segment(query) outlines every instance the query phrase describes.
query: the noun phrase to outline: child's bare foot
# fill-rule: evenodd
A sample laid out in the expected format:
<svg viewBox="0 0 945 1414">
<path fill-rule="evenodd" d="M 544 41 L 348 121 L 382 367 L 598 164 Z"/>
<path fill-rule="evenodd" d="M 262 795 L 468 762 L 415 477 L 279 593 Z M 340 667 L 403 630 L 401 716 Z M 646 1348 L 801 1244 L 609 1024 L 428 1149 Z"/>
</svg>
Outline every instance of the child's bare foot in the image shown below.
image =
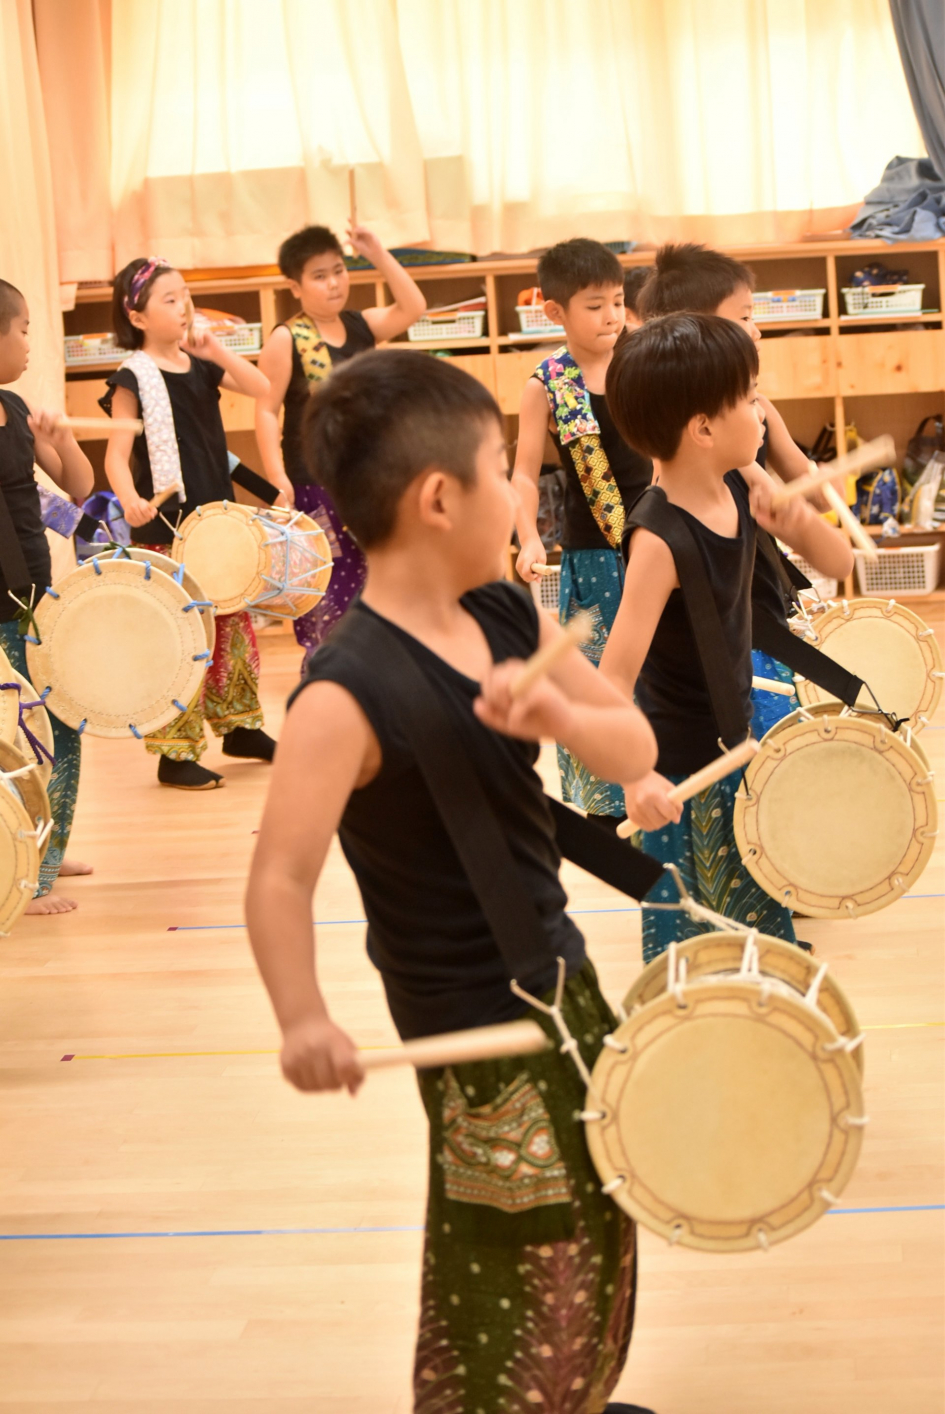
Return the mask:
<svg viewBox="0 0 945 1414">
<path fill-rule="evenodd" d="M 51 894 L 33 898 L 25 910 L 25 914 L 40 915 L 51 915 L 65 913 L 78 908 L 77 902 L 62 896 Z"/>
<path fill-rule="evenodd" d="M 73 861 L 67 857 L 62 860 L 59 870 L 60 877 L 69 876 L 85 876 L 93 873 L 93 866 L 79 861 Z"/>
</svg>

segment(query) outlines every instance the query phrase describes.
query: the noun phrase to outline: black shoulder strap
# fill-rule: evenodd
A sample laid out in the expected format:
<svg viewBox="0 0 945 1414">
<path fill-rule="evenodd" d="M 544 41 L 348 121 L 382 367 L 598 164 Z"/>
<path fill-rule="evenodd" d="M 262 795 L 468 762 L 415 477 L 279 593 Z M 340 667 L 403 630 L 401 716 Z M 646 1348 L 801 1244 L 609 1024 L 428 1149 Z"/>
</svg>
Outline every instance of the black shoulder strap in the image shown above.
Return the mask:
<svg viewBox="0 0 945 1414">
<path fill-rule="evenodd" d="M 502 956 L 510 977 L 523 981 L 548 969 L 552 956 L 545 927 L 524 885 L 506 838 L 480 780 L 448 716 L 441 698 L 393 629 L 382 618 L 366 615 L 362 628 L 370 632 L 372 661 L 400 705 L 400 723 Z M 549 799 L 559 847 L 564 855 L 632 897 L 641 900 L 664 871 L 660 863 L 585 820 L 566 807 Z"/>
<path fill-rule="evenodd" d="M 855 706 L 865 686 L 864 681 L 824 653 L 792 632 L 786 623 L 779 621 L 765 609 L 753 605 L 752 628 L 752 641 L 754 646 L 787 666 L 851 707 Z"/>
<path fill-rule="evenodd" d="M 770 534 L 756 525 L 756 545 L 758 553 L 762 554 L 774 570 L 782 586 L 792 599 L 796 599 L 798 590 L 811 588 L 811 582 L 795 564 L 780 552 Z"/>
<path fill-rule="evenodd" d="M 651 485 L 635 502 L 628 516 L 625 537 L 636 527 L 648 529 L 667 544 L 673 556 L 685 604 L 720 738 L 730 749 L 745 739 L 747 728 L 743 703 L 737 685 L 729 648 L 726 642 L 702 555 L 690 529 L 659 487 Z"/>
</svg>

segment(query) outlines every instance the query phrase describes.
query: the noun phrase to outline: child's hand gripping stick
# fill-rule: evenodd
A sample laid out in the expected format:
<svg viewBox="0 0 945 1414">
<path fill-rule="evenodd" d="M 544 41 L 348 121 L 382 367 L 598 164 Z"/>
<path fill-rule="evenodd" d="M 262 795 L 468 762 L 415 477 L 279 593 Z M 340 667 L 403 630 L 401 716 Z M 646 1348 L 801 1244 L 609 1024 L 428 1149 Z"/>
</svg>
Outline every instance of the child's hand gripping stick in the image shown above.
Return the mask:
<svg viewBox="0 0 945 1414">
<path fill-rule="evenodd" d="M 708 786 L 724 778 L 750 761 L 759 749 L 759 742 L 751 738 L 725 753 L 668 791 L 668 798 L 675 802 L 683 802 L 697 795 Z M 617 836 L 626 840 L 640 827 L 629 819 L 617 826 Z"/>
</svg>

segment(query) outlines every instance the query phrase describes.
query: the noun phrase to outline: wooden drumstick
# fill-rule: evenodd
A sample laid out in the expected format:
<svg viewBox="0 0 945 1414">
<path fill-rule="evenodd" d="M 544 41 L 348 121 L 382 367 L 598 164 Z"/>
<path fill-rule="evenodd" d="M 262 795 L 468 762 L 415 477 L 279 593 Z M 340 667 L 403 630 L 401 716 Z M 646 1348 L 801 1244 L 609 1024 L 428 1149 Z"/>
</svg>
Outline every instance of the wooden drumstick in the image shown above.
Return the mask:
<svg viewBox="0 0 945 1414">
<path fill-rule="evenodd" d="M 174 485 L 159 492 L 150 498 L 149 504 L 153 507 L 158 508 L 173 496 L 179 494 L 180 488 Z"/>
<path fill-rule="evenodd" d="M 538 1053 L 549 1048 L 551 1043 L 536 1021 L 526 1019 L 509 1023 L 492 1025 L 459 1032 L 441 1034 L 408 1041 L 398 1046 L 358 1052 L 359 1063 L 366 1071 L 410 1064 L 420 1068 L 462 1064 L 475 1061 Z"/>
<path fill-rule="evenodd" d="M 874 542 L 854 515 L 840 494 L 830 481 L 823 486 L 824 494 L 831 507 L 836 513 L 841 524 L 846 530 L 852 542 L 863 551 L 866 556 L 872 559 L 878 559 L 879 552 Z"/>
<path fill-rule="evenodd" d="M 895 458 L 895 442 L 889 434 L 884 435 L 855 449 L 820 467 L 817 471 L 788 483 L 772 497 L 771 508 L 776 511 L 791 499 L 818 489 L 838 476 L 853 475 L 875 466 L 890 463 Z"/>
<path fill-rule="evenodd" d="M 752 676 L 752 687 L 757 690 L 761 690 L 780 695 L 789 696 L 793 695 L 795 690 L 793 685 L 782 681 L 769 679 L 762 677 Z"/>
<path fill-rule="evenodd" d="M 85 431 L 96 432 L 105 437 L 116 431 L 131 432 L 139 436 L 144 430 L 144 422 L 140 419 L 128 418 L 82 417 L 64 416 L 58 419 L 59 424 L 67 427 L 74 431 Z"/>
<path fill-rule="evenodd" d="M 579 613 L 565 625 L 562 634 L 549 644 L 540 649 L 527 660 L 521 672 L 512 685 L 511 693 L 512 699 L 517 699 L 530 689 L 533 684 L 573 648 L 589 641 L 593 633 L 593 623 L 589 614 Z"/>
<path fill-rule="evenodd" d="M 539 576 L 544 576 L 556 573 L 561 568 L 558 566 L 551 566 L 544 563 L 535 562 L 530 567 L 531 572 Z"/>
<path fill-rule="evenodd" d="M 667 794 L 672 802 L 683 802 L 697 795 L 708 786 L 724 778 L 751 760 L 759 749 L 759 742 L 750 738 L 733 749 L 728 751 L 671 789 Z M 617 826 L 617 835 L 621 838 L 629 838 L 639 827 L 629 819 Z"/>
</svg>

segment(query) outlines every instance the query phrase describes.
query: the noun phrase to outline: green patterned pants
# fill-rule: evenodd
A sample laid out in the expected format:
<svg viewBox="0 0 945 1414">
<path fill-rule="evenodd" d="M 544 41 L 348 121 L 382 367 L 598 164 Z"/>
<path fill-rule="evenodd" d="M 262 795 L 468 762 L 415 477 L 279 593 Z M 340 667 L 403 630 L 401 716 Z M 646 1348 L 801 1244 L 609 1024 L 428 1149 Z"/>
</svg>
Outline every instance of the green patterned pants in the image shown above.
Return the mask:
<svg viewBox="0 0 945 1414">
<path fill-rule="evenodd" d="M 415 1363 L 415 1414 L 524 1414 L 535 1409 L 554 1414 L 601 1414 L 625 1362 L 633 1322 L 636 1274 L 635 1224 L 601 1190 L 601 1181 L 591 1161 L 578 1112 L 586 1108 L 584 1086 L 572 1061 L 556 1047 L 543 1054 L 418 1072 L 420 1091 L 430 1124 L 429 1186 L 420 1324 Z M 616 1021 L 598 988 L 593 967 L 589 963 L 567 983 L 562 1011 L 589 1067 Z M 558 1040 L 549 1018 L 535 1017 Z"/>
</svg>

